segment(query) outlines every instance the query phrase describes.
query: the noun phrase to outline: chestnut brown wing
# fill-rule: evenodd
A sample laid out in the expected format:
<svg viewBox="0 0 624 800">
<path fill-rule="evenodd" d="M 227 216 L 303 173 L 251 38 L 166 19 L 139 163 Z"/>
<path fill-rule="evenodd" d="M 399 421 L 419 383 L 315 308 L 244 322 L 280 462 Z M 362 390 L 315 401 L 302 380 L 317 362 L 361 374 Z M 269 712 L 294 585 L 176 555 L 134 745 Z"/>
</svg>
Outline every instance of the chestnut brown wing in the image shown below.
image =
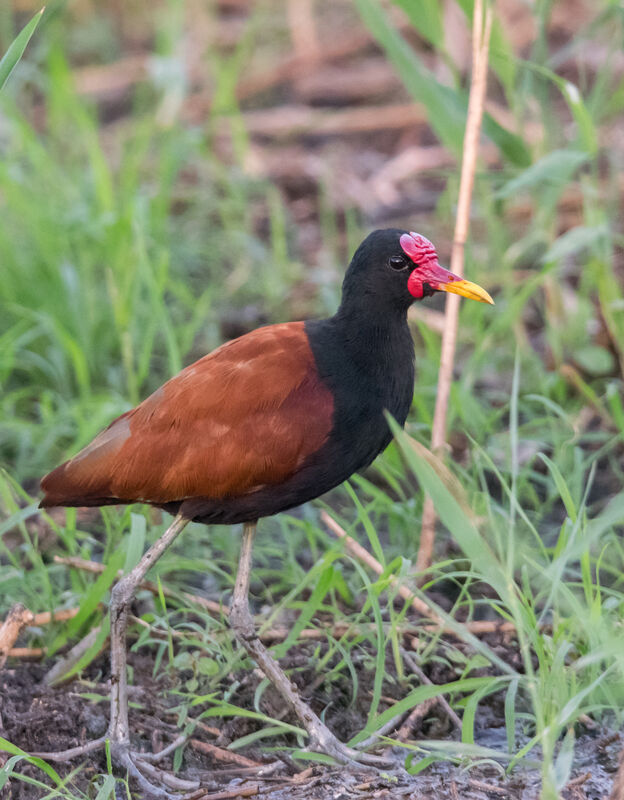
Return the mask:
<svg viewBox="0 0 624 800">
<path fill-rule="evenodd" d="M 327 439 L 332 427 L 333 397 L 318 377 L 303 323 L 288 323 L 261 328 L 228 343 L 183 370 L 135 408 L 122 415 L 73 458 L 52 471 L 40 482 L 45 495 L 41 505 L 98 505 L 106 503 L 139 501 L 161 504 L 197 497 L 217 499 L 241 496 L 268 485 L 277 485 L 291 477 L 312 453 L 317 452 Z"/>
</svg>

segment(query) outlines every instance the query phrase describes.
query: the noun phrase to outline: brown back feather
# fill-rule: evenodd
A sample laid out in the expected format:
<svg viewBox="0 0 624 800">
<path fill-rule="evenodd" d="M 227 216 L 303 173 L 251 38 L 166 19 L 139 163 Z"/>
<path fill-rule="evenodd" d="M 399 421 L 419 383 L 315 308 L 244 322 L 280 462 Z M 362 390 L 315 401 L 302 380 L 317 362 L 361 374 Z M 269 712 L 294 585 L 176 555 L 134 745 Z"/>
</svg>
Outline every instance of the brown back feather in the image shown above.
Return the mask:
<svg viewBox="0 0 624 800">
<path fill-rule="evenodd" d="M 76 456 L 49 473 L 40 483 L 46 494 L 40 505 L 101 505 L 110 503 L 142 501 L 159 504 L 195 497 L 223 498 L 244 495 L 266 485 L 276 485 L 293 475 L 301 464 L 324 444 L 332 428 L 333 398 L 328 388 L 320 381 L 302 322 L 264 327 L 228 343 L 183 370 L 135 408 L 117 418 Z"/>
</svg>

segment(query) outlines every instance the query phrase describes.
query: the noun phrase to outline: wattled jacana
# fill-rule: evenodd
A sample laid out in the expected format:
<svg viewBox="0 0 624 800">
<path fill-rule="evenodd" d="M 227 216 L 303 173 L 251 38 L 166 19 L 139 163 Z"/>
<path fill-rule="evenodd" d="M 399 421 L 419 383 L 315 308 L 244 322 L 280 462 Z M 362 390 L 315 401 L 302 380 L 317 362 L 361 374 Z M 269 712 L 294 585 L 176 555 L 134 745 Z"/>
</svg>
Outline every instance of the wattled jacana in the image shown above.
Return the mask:
<svg viewBox="0 0 624 800">
<path fill-rule="evenodd" d="M 252 546 L 258 518 L 277 513 L 321 495 L 371 463 L 392 439 L 385 411 L 403 425 L 410 409 L 414 384 L 414 351 L 407 323 L 407 309 L 414 302 L 442 290 L 492 304 L 484 289 L 441 268 L 432 242 L 417 234 L 389 228 L 371 233 L 358 248 L 344 278 L 341 305 L 334 316 L 326 320 L 269 325 L 231 341 L 183 370 L 131 411 L 122 414 L 77 455 L 48 474 L 40 483 L 45 493 L 41 506 L 85 506 L 145 502 L 175 514 L 172 524 L 129 573 L 113 587 L 111 601 L 111 714 L 108 735 L 114 757 L 140 777 L 130 756 L 127 702 L 125 636 L 129 604 L 141 579 L 190 520 L 208 523 L 244 523 L 241 553 L 229 618 L 238 640 L 284 698 L 310 735 L 310 748 L 342 760 L 374 761 L 374 757 L 345 747 L 305 703 L 256 635 L 247 600 Z"/>
</svg>

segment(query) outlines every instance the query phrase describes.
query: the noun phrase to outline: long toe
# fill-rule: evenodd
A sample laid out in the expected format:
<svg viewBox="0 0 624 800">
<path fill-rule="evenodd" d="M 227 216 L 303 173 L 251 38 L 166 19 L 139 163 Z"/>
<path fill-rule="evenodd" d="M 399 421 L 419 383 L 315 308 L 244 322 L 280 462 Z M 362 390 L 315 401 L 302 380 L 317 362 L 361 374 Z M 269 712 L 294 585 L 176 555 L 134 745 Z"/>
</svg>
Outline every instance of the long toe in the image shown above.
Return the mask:
<svg viewBox="0 0 624 800">
<path fill-rule="evenodd" d="M 127 771 L 128 775 L 137 783 L 141 791 L 141 796 L 147 800 L 169 800 L 173 797 L 172 792 L 191 792 L 197 790 L 200 786 L 199 782 L 183 780 L 168 772 L 157 767 L 141 758 L 141 754 L 130 751 L 128 745 L 124 743 L 111 743 L 111 757 L 117 766 Z"/>
<path fill-rule="evenodd" d="M 383 756 L 373 754 L 363 751 L 356 751 L 356 758 L 357 762 L 366 766 L 373 767 L 377 769 L 381 769 L 386 770 L 394 768 L 396 765 L 393 759 Z"/>
<path fill-rule="evenodd" d="M 361 765 L 373 767 L 379 769 L 389 769 L 394 766 L 394 762 L 387 758 L 351 748 L 338 740 L 324 725 L 312 734 L 308 749 L 312 752 L 318 752 L 332 757 L 339 763 L 347 765 Z"/>
</svg>

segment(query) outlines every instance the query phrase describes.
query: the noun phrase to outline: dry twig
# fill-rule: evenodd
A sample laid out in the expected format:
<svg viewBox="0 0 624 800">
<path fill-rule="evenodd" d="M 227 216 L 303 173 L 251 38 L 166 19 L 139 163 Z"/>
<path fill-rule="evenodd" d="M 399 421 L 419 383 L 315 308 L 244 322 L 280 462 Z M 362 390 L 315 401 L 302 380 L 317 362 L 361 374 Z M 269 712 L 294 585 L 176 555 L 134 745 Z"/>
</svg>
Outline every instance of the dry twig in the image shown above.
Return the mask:
<svg viewBox="0 0 624 800">
<path fill-rule="evenodd" d="M 473 67 L 463 152 L 457 214 L 450 268 L 456 275 L 463 276 L 464 250 L 468 232 L 471 199 L 478 151 L 479 138 L 487 81 L 489 44 L 493 15 L 491 4 L 486 4 L 484 20 L 483 0 L 475 0 L 473 15 Z M 441 360 L 438 379 L 438 387 L 432 433 L 432 448 L 434 452 L 446 444 L 446 419 L 452 376 L 458 324 L 459 296 L 449 295 L 446 300 L 445 315 L 445 326 L 442 339 Z M 418 571 L 423 572 L 430 566 L 434 543 L 436 514 L 432 499 L 426 495 L 423 513 L 420 543 L 416 566 Z"/>
<path fill-rule="evenodd" d="M 323 510 L 321 516 L 322 521 L 334 534 L 344 541 L 345 545 L 350 552 L 378 575 L 382 574 L 383 566 L 361 545 L 348 535 L 342 527 Z M 413 592 L 406 586 L 400 583 L 397 579 L 393 579 L 390 584 L 398 587 L 397 591 L 405 600 L 409 601 L 417 612 L 435 621 L 435 625 L 428 624 L 421 628 L 426 631 L 437 631 L 441 630 L 445 633 L 458 636 L 457 632 L 447 626 L 434 610 L 423 600 L 415 596 Z M 460 623 L 465 630 L 474 634 L 516 631 L 512 622 L 492 621 L 469 621 L 471 622 Z"/>
<path fill-rule="evenodd" d="M 24 660 L 37 660 L 43 657 L 46 652 L 46 648 L 15 647 L 10 649 L 8 653 L 8 657 Z"/>
<path fill-rule="evenodd" d="M 468 782 L 470 786 L 476 790 L 491 794 L 495 794 L 509 799 L 509 791 L 507 787 L 499 786 L 473 779 L 469 779 Z"/>
<path fill-rule="evenodd" d="M 624 800 L 624 748 L 620 753 L 618 769 L 614 780 L 611 792 L 609 796 L 609 800 Z"/>
<path fill-rule="evenodd" d="M 412 732 L 418 723 L 429 713 L 431 709 L 437 705 L 437 698 L 429 698 L 415 707 L 409 715 L 393 738 L 400 742 L 406 742 L 410 737 Z"/>
<path fill-rule="evenodd" d="M 344 541 L 349 551 L 367 566 L 374 572 L 379 575 L 383 572 L 383 567 L 367 550 L 346 533 L 346 532 L 339 524 L 324 511 L 321 511 L 321 517 L 322 521 L 333 533 Z M 414 594 L 408 587 L 401 584 L 395 579 L 390 582 L 396 586 L 399 594 L 406 600 L 410 602 L 415 610 L 422 615 L 434 620 L 442 626 L 443 620 L 422 600 L 414 595 Z"/>
<path fill-rule="evenodd" d="M 104 571 L 105 566 L 98 562 L 91 561 L 77 557 L 66 557 L 54 556 L 55 563 L 67 565 L 81 570 L 99 574 Z M 218 616 L 228 614 L 228 609 L 220 604 L 202 597 L 193 594 L 182 592 L 180 595 L 190 602 L 195 604 L 206 610 L 210 613 Z M 148 591 L 157 596 L 160 591 L 156 583 L 149 581 L 144 581 L 139 584 L 140 588 Z M 165 597 L 171 597 L 176 594 L 170 589 L 163 587 L 163 593 Z M 119 570 L 116 577 L 122 577 L 123 571 Z"/>
<path fill-rule="evenodd" d="M 51 612 L 42 612 L 33 615 L 32 621 L 28 623 L 28 626 L 38 626 L 50 624 L 52 622 L 64 622 L 69 620 L 76 616 L 80 612 L 80 607 L 73 607 L 75 608 L 62 609 Z"/>
<path fill-rule="evenodd" d="M 242 116 L 245 127 L 250 136 L 279 139 L 306 136 L 321 136 L 359 134 L 380 130 L 396 130 L 409 129 L 426 124 L 426 116 L 422 108 L 409 104 L 394 104 L 349 108 L 329 111 L 313 108 L 303 105 L 286 105 L 244 112 Z M 219 130 L 226 135 L 230 135 L 230 121 L 223 117 Z"/>
<path fill-rule="evenodd" d="M 239 766 L 249 768 L 261 768 L 263 765 L 259 762 L 252 760 L 236 753 L 216 746 L 212 744 L 193 738 L 189 740 L 189 744 L 196 750 L 212 757 L 212 758 L 221 762 L 237 764 Z"/>
<path fill-rule="evenodd" d="M 11 608 L 5 620 L 0 628 L 0 668 L 3 667 L 10 652 L 22 629 L 31 623 L 34 615 L 26 607 L 18 603 Z"/>
<path fill-rule="evenodd" d="M 200 789 L 190 794 L 184 796 L 184 800 L 237 800 L 240 798 L 255 796 L 259 793 L 259 786 L 256 784 L 245 787 L 236 787 L 235 789 L 215 792 L 209 792 L 204 789 Z"/>
<path fill-rule="evenodd" d="M 401 654 L 405 663 L 409 668 L 419 679 L 424 684 L 429 685 L 433 685 L 433 683 L 424 672 L 409 653 L 401 648 Z M 441 695 L 435 699 L 438 704 L 442 706 L 448 716 L 456 727 L 461 731 L 462 725 L 462 721 L 450 705 L 444 696 Z"/>
<path fill-rule="evenodd" d="M 320 46 L 317 33 L 313 0 L 287 0 L 286 11 L 291 39 L 295 57 L 310 68 L 318 59 L 320 52 Z"/>
<path fill-rule="evenodd" d="M 591 772 L 587 771 L 589 772 L 584 773 L 570 780 L 566 785 L 566 789 L 568 789 L 580 786 L 584 783 L 591 778 Z"/>
<path fill-rule="evenodd" d="M 79 612 L 79 607 L 58 610 L 51 612 L 42 612 L 34 614 L 22 605 L 17 603 L 9 612 L 0 629 L 0 668 L 4 667 L 7 657 L 22 659 L 40 659 L 46 654 L 46 648 L 15 647 L 13 646 L 23 628 L 46 625 L 56 621 L 66 621 L 76 616 Z"/>
</svg>

